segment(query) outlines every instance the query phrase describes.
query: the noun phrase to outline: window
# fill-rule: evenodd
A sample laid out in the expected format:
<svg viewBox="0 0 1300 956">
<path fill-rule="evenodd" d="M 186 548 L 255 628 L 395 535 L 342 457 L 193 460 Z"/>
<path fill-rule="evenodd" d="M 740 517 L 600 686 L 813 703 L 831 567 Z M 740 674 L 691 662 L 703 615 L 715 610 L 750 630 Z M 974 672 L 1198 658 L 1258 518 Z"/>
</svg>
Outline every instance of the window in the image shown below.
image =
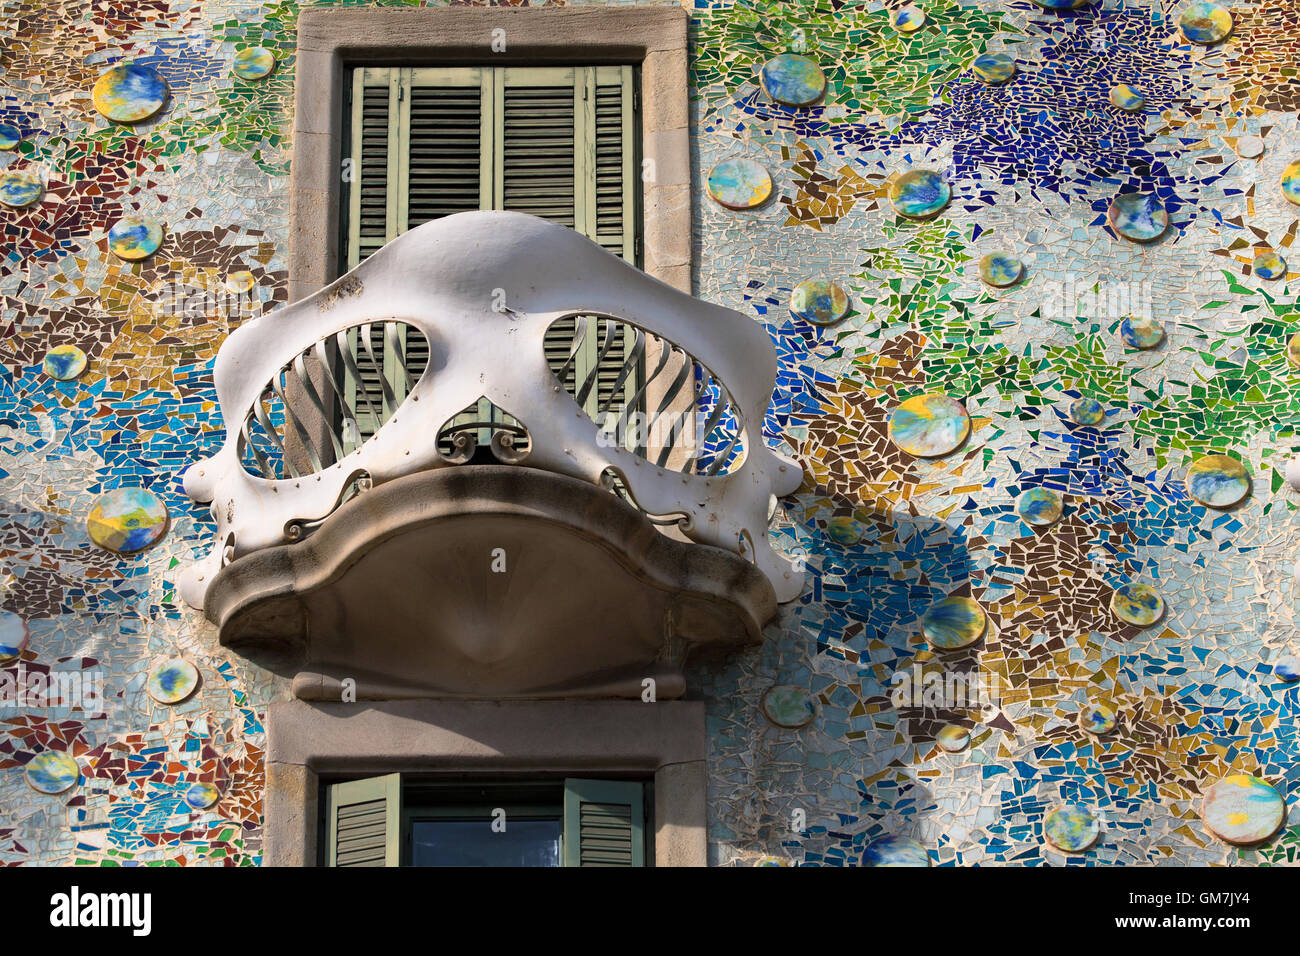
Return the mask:
<svg viewBox="0 0 1300 956">
<path fill-rule="evenodd" d="M 627 867 L 645 866 L 646 798 L 649 787 L 641 782 L 568 778 L 561 781 L 514 783 L 436 784 L 395 774 L 325 785 L 325 864 L 331 866 L 601 866 Z"/>
<path fill-rule="evenodd" d="M 353 69 L 346 90 L 345 180 L 340 273 L 350 269 L 403 232 L 436 218 L 470 210 L 512 210 L 531 214 L 574 228 L 615 254 L 639 265 L 637 70 L 629 65 L 524 67 L 361 67 Z M 341 392 L 357 415 L 355 423 L 341 423 L 340 432 L 345 454 L 355 449 L 391 416 L 428 363 L 428 343 L 411 328 L 378 322 L 350 336 L 351 359 L 338 364 Z M 599 408 L 622 411 L 636 393 L 641 370 L 622 325 L 579 316 L 554 326 L 546 342 L 548 363 L 594 419 Z M 507 417 L 484 401 L 457 418 L 459 426 L 502 422 Z M 487 447 L 491 434 L 478 428 L 478 445 Z M 622 371 L 632 358 L 632 374 Z"/>
<path fill-rule="evenodd" d="M 395 64 L 470 64 L 516 67 L 575 63 L 574 51 L 591 64 L 629 66 L 643 102 L 634 103 L 633 170 L 653 163 L 654 176 L 632 178 L 637 207 L 629 223 L 637 263 L 650 275 L 684 292 L 692 291 L 692 206 L 687 11 L 678 6 L 605 4 L 597 7 L 306 7 L 298 14 L 290 194 L 289 299 L 295 302 L 330 284 L 349 268 L 348 215 L 361 170 L 352 165 L 350 183 L 339 174 L 344 159 L 357 159 L 350 127 L 356 70 Z M 708 864 L 704 704 L 697 701 L 517 701 L 413 700 L 373 702 L 364 707 L 289 699 L 269 706 L 263 863 L 272 866 L 313 866 L 324 860 L 324 815 L 319 809 L 331 792 L 319 775 L 355 780 L 417 765 L 441 774 L 534 777 L 542 766 L 558 775 L 581 768 L 616 766 L 655 780 L 644 789 L 647 865 L 702 866 Z M 304 474 L 312 469 L 301 441 L 292 432 L 285 438 L 286 458 L 295 458 Z M 330 421 L 316 419 L 307 424 L 318 447 L 330 446 Z M 490 49 L 494 30 L 504 27 L 510 41 L 506 53 Z M 308 365 L 326 390 L 327 371 Z"/>
<path fill-rule="evenodd" d="M 290 196 L 289 297 L 294 302 L 334 282 L 349 269 L 349 212 L 361 183 L 360 152 L 354 149 L 352 115 L 358 105 L 354 88 L 360 70 L 364 98 L 383 102 L 383 81 L 370 90 L 364 79 L 367 69 L 388 70 L 388 103 L 392 102 L 393 64 L 454 65 L 478 64 L 492 74 L 494 107 L 496 70 L 563 67 L 630 72 L 634 123 L 622 127 L 624 194 L 624 230 L 631 233 L 635 262 L 650 275 L 688 294 L 692 288 L 692 207 L 687 12 L 679 7 L 641 4 L 592 7 L 335 7 L 303 10 L 298 18 Z M 406 387 L 398 359 L 411 347 L 413 360 L 421 343 L 377 344 L 373 326 L 369 351 L 356 342 L 367 361 L 354 377 L 371 379 L 362 395 L 378 395 L 380 401 L 348 408 L 331 386 L 347 387 L 349 349 L 305 362 L 317 397 L 303 385 L 290 383 L 286 402 L 308 405 L 301 430 L 288 429 L 282 444 L 289 471 L 307 475 L 358 446 L 362 431 L 382 422 Z M 382 167 L 384 195 L 378 201 L 388 230 L 388 154 L 379 165 L 366 170 L 372 181 Z M 386 119 L 368 132 L 372 147 L 388 148 L 390 129 Z M 656 368 L 657 355 L 649 348 L 637 360 L 641 368 Z M 658 404 L 658 385 L 649 384 L 644 403 Z M 509 40 L 505 51 L 492 44 L 502 29 Z M 386 381 L 400 385 L 389 400 L 382 392 Z M 479 165 L 479 201 L 492 199 L 482 190 L 483 163 Z M 588 350 L 603 334 L 587 336 Z M 480 119 L 483 80 L 480 76 Z"/>
</svg>

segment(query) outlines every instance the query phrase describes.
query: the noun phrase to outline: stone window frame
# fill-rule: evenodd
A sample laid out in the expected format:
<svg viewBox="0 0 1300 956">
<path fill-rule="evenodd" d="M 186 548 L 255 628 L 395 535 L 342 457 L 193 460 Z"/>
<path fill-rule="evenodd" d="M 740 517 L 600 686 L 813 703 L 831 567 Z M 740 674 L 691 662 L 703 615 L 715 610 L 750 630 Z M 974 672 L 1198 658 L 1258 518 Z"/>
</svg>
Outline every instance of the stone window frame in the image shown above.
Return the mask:
<svg viewBox="0 0 1300 956">
<path fill-rule="evenodd" d="M 339 276 L 345 81 L 348 69 L 358 66 L 584 65 L 629 64 L 639 67 L 641 107 L 641 267 L 646 273 L 689 295 L 693 288 L 692 172 L 689 128 L 688 17 L 684 8 L 664 6 L 611 7 L 600 6 L 560 8 L 468 7 L 397 9 L 367 8 L 313 8 L 301 11 L 298 21 L 290 181 L 289 302 L 295 302 L 333 282 Z M 290 389 L 289 399 L 318 448 L 328 448 L 330 425 L 298 394 L 301 386 Z M 657 383 L 648 390 L 646 401 L 673 416 L 690 413 L 691 395 L 662 406 L 664 383 Z M 286 454 L 310 471 L 297 434 L 286 435 Z M 311 364 L 313 384 L 321 395 L 326 371 Z M 505 51 L 492 50 L 498 30 L 504 30 Z M 685 453 L 676 449 L 667 465 L 678 468 Z"/>
<path fill-rule="evenodd" d="M 591 7 L 569 8 L 312 8 L 298 18 L 290 187 L 289 297 L 294 302 L 335 281 L 340 262 L 344 93 L 347 69 L 367 65 L 458 65 L 633 64 L 640 70 L 642 186 L 642 268 L 650 275 L 688 294 L 692 291 L 692 179 L 689 129 L 687 12 L 679 7 Z M 655 866 L 707 865 L 706 740 L 702 702 L 420 700 L 339 704 L 293 701 L 271 704 L 267 720 L 264 863 L 283 866 L 317 865 L 320 784 L 325 780 L 395 772 L 504 776 L 512 773 L 653 775 Z M 505 52 L 491 50 L 496 29 L 505 29 Z M 323 431 L 328 426 L 307 414 L 306 427 Z"/>
<path fill-rule="evenodd" d="M 701 701 L 519 701 L 411 700 L 346 703 L 281 702 L 270 705 L 267 724 L 263 865 L 313 867 L 319 860 L 322 782 L 394 773 L 454 775 L 456 780 L 482 780 L 540 774 L 594 777 L 623 774 L 653 777 L 653 855 L 655 867 L 707 866 L 707 793 L 705 709 Z"/>
</svg>

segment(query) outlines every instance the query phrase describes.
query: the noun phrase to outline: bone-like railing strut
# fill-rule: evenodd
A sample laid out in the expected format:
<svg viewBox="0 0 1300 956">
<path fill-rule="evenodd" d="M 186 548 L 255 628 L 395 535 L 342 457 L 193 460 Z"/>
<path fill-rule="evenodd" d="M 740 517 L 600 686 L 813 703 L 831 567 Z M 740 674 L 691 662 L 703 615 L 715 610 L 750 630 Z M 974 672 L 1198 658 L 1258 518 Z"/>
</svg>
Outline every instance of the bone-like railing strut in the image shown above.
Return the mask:
<svg viewBox="0 0 1300 956">
<path fill-rule="evenodd" d="M 724 386 L 704 364 L 670 341 L 611 316 L 586 315 L 553 324 L 552 346 L 567 346 L 563 362 L 550 365 L 556 381 L 598 424 L 609 426 L 620 446 L 645 457 L 653 432 L 656 467 L 667 467 L 672 460 L 683 474 L 725 475 L 743 450 L 744 418 Z M 404 341 L 420 333 L 404 323 L 390 320 L 369 322 L 321 339 L 298 354 L 278 371 L 243 421 L 241 456 L 248 473 L 271 479 L 313 474 L 353 453 L 396 413 L 424 371 L 425 362 L 413 370 Z M 500 426 L 526 443 L 526 430 L 500 409 L 496 418 L 480 421 L 479 409 L 468 409 L 440 431 L 439 439 L 470 430 L 481 434 Z M 586 341 L 600 342 L 595 360 L 580 378 L 573 374 Z M 655 385 L 660 386 L 655 408 L 646 410 L 647 396 Z M 694 402 L 680 401 L 694 381 Z M 654 355 L 654 365 L 646 375 L 646 354 Z M 312 419 L 325 424 L 324 429 L 307 426 Z M 358 405 L 364 406 L 365 418 L 358 416 Z M 295 442 L 302 454 L 292 454 Z"/>
</svg>

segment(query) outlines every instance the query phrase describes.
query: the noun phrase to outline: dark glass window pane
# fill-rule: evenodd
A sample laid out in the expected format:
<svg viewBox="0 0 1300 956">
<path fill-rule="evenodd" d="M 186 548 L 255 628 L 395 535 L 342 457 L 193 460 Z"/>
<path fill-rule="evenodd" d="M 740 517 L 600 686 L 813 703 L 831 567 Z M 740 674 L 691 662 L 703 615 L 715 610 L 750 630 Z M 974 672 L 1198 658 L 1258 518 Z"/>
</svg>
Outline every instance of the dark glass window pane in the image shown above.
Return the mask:
<svg viewBox="0 0 1300 956">
<path fill-rule="evenodd" d="M 508 821 L 506 832 L 493 832 L 490 821 L 415 820 L 411 824 L 412 842 L 411 865 L 416 866 L 525 867 L 558 867 L 561 826 L 560 820 Z"/>
</svg>

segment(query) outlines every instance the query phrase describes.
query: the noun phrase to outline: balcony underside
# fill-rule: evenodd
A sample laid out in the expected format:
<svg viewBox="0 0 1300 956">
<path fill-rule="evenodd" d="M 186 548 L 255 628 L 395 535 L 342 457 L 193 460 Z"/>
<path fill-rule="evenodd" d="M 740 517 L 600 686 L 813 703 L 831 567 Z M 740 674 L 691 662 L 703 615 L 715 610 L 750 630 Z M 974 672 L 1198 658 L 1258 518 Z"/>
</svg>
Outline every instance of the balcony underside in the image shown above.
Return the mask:
<svg viewBox="0 0 1300 956">
<path fill-rule="evenodd" d="M 736 646 L 759 642 L 761 626 L 775 614 L 776 597 L 765 576 L 750 561 L 722 549 L 669 539 L 626 503 L 596 485 L 525 467 L 467 465 L 421 472 L 387 482 L 344 504 L 302 542 L 268 548 L 230 562 L 210 583 L 205 613 L 219 627 L 221 643 L 292 679 L 295 697 L 341 700 L 354 680 L 356 699 L 419 697 L 641 697 L 645 678 L 653 678 L 657 698 L 677 697 L 685 691 L 681 665 L 692 646 Z"/>
</svg>

